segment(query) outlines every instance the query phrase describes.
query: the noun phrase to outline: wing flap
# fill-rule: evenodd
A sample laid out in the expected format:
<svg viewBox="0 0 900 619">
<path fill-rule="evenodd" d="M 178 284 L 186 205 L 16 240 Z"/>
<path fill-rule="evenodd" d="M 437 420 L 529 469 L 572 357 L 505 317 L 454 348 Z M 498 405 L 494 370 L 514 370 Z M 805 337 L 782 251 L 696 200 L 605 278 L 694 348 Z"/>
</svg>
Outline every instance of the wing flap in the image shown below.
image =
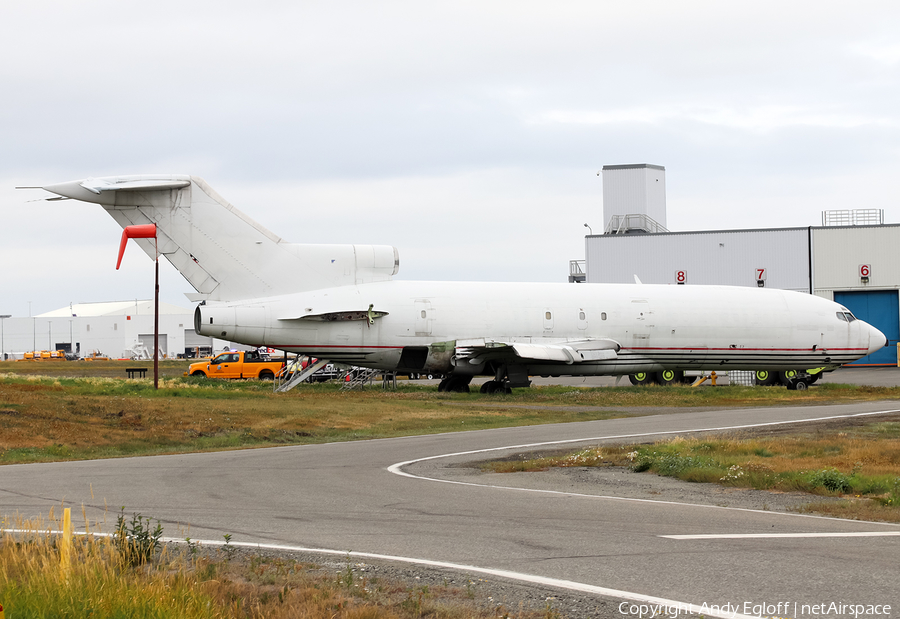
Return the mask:
<svg viewBox="0 0 900 619">
<path fill-rule="evenodd" d="M 620 345 L 612 339 L 597 339 L 574 341 L 556 341 L 545 343 L 501 341 L 486 339 L 458 340 L 456 346 L 456 360 L 466 360 L 471 364 L 477 365 L 492 359 L 508 358 L 516 362 L 533 361 L 571 364 L 584 362 L 616 359 Z"/>
</svg>

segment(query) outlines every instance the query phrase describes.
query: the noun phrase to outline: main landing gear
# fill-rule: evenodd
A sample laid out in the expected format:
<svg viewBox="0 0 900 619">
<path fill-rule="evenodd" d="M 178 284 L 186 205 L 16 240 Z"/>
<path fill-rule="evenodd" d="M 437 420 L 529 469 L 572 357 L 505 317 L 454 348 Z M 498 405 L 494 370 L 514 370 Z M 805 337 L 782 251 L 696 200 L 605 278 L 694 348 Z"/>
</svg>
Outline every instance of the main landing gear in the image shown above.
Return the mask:
<svg viewBox="0 0 900 619">
<path fill-rule="evenodd" d="M 471 376 L 448 375 L 442 379 L 438 386 L 438 392 L 446 392 L 469 393 L 470 389 L 469 384 L 472 378 Z"/>
<path fill-rule="evenodd" d="M 531 383 L 526 367 L 515 365 L 502 365 L 495 368 L 495 375 L 494 380 L 488 381 L 483 384 L 480 389 L 480 393 L 487 394 L 511 394 L 514 387 L 529 387 Z"/>
<path fill-rule="evenodd" d="M 480 393 L 485 394 L 511 394 L 512 392 L 511 388 L 507 386 L 501 381 L 491 380 L 483 383 L 480 389 Z"/>
</svg>

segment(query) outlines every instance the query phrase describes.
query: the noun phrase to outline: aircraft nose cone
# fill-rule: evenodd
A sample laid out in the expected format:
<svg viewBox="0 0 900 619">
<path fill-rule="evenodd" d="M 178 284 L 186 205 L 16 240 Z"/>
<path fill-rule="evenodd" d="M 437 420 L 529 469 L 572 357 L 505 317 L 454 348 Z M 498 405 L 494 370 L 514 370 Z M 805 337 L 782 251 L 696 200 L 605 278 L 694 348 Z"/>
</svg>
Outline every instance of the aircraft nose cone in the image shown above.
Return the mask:
<svg viewBox="0 0 900 619">
<path fill-rule="evenodd" d="M 868 354 L 874 353 L 889 345 L 889 342 L 886 336 L 878 329 L 866 323 L 869 331 L 869 339 Z"/>
</svg>

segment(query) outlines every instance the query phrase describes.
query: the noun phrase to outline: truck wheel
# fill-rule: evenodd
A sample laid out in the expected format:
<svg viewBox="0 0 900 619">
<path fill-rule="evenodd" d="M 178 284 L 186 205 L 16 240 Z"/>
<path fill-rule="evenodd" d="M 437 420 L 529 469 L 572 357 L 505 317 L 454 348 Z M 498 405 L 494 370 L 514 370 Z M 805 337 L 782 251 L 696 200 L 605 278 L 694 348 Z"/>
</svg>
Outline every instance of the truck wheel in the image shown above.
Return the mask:
<svg viewBox="0 0 900 619">
<path fill-rule="evenodd" d="M 634 385 L 639 386 L 644 385 L 648 385 L 653 384 L 654 380 L 652 373 L 641 372 L 629 375 L 630 382 Z"/>
<path fill-rule="evenodd" d="M 778 373 L 778 378 L 782 385 L 786 386 L 790 386 L 792 382 L 796 380 L 799 374 L 798 370 L 786 370 Z"/>
<path fill-rule="evenodd" d="M 206 374 L 202 371 L 198 370 L 193 372 L 191 375 L 193 377 L 202 378 L 206 378 Z"/>
<path fill-rule="evenodd" d="M 809 385 L 805 380 L 801 379 L 797 379 L 786 386 L 788 390 L 796 390 L 803 391 L 808 390 Z"/>
<path fill-rule="evenodd" d="M 776 384 L 778 381 L 778 374 L 773 371 L 763 370 L 759 370 L 755 372 L 756 384 L 760 386 L 770 386 Z"/>
<path fill-rule="evenodd" d="M 259 375 L 259 379 L 262 380 L 267 381 L 274 380 L 274 373 L 269 370 L 262 370 Z"/>
<path fill-rule="evenodd" d="M 664 371 L 656 373 L 654 377 L 656 382 L 661 385 L 670 385 L 684 382 L 683 381 L 683 372 L 674 370 L 664 370 Z"/>
</svg>

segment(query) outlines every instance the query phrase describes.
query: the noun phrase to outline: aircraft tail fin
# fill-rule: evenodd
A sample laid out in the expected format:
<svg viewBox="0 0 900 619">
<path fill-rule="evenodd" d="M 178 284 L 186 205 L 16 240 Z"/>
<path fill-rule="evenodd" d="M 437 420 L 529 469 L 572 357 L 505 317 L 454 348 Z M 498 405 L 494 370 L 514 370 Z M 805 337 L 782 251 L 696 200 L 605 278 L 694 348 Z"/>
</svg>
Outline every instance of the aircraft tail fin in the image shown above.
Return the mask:
<svg viewBox="0 0 900 619">
<path fill-rule="evenodd" d="M 194 301 L 205 300 L 226 301 L 273 296 L 323 288 L 390 280 L 400 267 L 396 248 L 387 246 L 291 244 L 248 217 L 224 199 L 201 178 L 185 175 L 140 175 L 96 178 L 44 186 L 45 190 L 67 198 L 100 204 L 122 226 L 153 223 L 157 225 L 159 250 L 198 292 L 188 297 Z M 138 243 L 151 258 L 156 256 L 152 239 L 137 239 Z"/>
</svg>

